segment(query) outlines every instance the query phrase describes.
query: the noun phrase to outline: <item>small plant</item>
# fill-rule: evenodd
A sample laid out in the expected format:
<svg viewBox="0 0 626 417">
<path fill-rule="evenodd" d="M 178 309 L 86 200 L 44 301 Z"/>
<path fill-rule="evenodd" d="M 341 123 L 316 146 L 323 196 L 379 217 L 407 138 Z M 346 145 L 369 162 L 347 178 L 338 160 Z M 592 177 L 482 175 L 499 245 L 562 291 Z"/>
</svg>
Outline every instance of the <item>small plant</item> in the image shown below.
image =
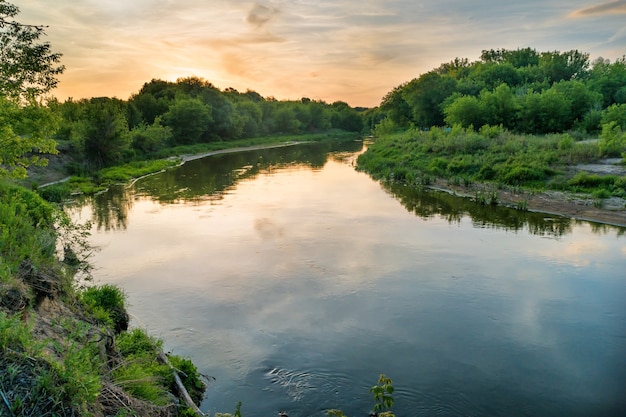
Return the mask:
<svg viewBox="0 0 626 417">
<path fill-rule="evenodd" d="M 392 395 L 394 391 L 394 388 L 392 384 L 392 380 L 383 374 L 379 375 L 378 384 L 371 388 L 370 391 L 373 395 L 375 403 L 373 412 L 377 416 L 394 417 L 394 414 L 390 410 L 394 403 L 394 399 Z"/>
<path fill-rule="evenodd" d="M 526 200 L 521 200 L 523 201 L 518 201 L 516 205 L 516 209 L 520 211 L 528 211 L 528 201 Z"/>
<path fill-rule="evenodd" d="M 498 205 L 499 201 L 499 195 L 496 191 L 492 191 L 489 193 L 488 200 L 489 205 L 494 206 Z"/>
</svg>

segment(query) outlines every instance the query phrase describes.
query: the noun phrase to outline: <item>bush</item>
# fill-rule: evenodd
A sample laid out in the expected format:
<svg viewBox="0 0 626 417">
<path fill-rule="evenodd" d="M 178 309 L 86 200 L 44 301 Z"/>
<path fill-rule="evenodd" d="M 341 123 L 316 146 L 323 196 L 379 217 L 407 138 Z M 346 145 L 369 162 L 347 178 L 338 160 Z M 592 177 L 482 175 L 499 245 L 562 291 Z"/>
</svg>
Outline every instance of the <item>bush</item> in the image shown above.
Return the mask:
<svg viewBox="0 0 626 417">
<path fill-rule="evenodd" d="M 37 191 L 42 198 L 49 202 L 55 203 L 59 204 L 69 199 L 71 195 L 71 189 L 69 184 L 66 182 L 51 185 L 41 188 Z"/>
<path fill-rule="evenodd" d="M 602 132 L 598 144 L 600 156 L 621 156 L 621 153 L 626 149 L 626 134 L 623 133 L 619 125 L 614 121 L 602 126 Z"/>
<path fill-rule="evenodd" d="M 113 326 L 116 334 L 128 329 L 129 318 L 125 308 L 125 295 L 122 290 L 112 285 L 107 284 L 97 287 L 91 287 L 85 290 L 81 295 L 81 299 L 83 302 L 96 318 L 105 324 Z"/>
<path fill-rule="evenodd" d="M 546 174 L 545 170 L 536 167 L 524 166 L 516 166 L 512 168 L 512 169 L 505 173 L 502 179 L 507 184 L 522 184 L 534 181 L 540 181 L 546 179 Z"/>
</svg>

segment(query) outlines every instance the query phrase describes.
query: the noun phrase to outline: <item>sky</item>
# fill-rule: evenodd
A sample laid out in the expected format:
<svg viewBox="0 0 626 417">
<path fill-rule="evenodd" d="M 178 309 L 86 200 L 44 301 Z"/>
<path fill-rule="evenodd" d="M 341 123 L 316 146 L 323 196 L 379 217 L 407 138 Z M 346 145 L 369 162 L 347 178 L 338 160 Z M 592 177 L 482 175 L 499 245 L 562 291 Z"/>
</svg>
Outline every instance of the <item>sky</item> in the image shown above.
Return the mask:
<svg viewBox="0 0 626 417">
<path fill-rule="evenodd" d="M 379 105 L 383 96 L 395 87 L 458 57 L 476 61 L 484 49 L 513 49 L 531 47 L 540 52 L 577 50 L 590 54 L 591 60 L 601 57 L 614 61 L 626 54 L 626 0 L 282 0 L 239 1 L 235 0 L 9 0 L 21 9 L 17 19 L 23 23 L 48 25 L 44 40 L 50 43 L 54 52 L 60 52 L 66 69 L 52 95 L 62 100 L 106 96 L 127 99 L 153 78 L 174 81 L 180 77 L 199 76 L 221 89 L 253 90 L 265 97 L 288 100 L 306 97 L 331 103 L 340 99 L 353 106 L 371 107 Z"/>
</svg>

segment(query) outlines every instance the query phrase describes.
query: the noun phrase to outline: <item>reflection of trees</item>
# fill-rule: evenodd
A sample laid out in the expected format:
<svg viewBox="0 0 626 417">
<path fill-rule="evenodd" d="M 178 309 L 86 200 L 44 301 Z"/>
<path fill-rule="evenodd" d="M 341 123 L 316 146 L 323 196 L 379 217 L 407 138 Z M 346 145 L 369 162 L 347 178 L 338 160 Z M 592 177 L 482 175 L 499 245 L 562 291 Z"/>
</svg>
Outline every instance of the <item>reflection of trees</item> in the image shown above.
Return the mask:
<svg viewBox="0 0 626 417">
<path fill-rule="evenodd" d="M 143 179 L 130 188 L 115 186 L 86 200 L 77 203 L 81 205 L 91 202 L 94 222 L 99 230 L 126 230 L 128 216 L 136 194 L 144 194 L 164 203 L 179 201 L 204 201 L 221 200 L 225 191 L 235 186 L 239 181 L 255 177 L 262 173 L 291 166 L 304 166 L 314 169 L 323 168 L 330 152 L 358 152 L 363 146 L 361 142 L 344 142 L 330 141 L 325 143 L 304 144 L 287 147 L 221 154 L 189 162 L 179 167 Z"/>
<path fill-rule="evenodd" d="M 287 167 L 305 166 L 312 169 L 321 169 L 326 163 L 329 152 L 351 150 L 358 151 L 362 146 L 361 142 L 336 142 L 304 144 L 293 146 L 232 153 L 221 154 L 188 162 L 180 167 L 154 176 L 148 177 L 135 184 L 135 188 L 138 193 L 145 194 L 163 203 L 170 203 L 176 201 L 217 200 L 221 199 L 225 191 L 229 190 L 242 180 L 254 178 L 260 174 Z"/>
<path fill-rule="evenodd" d="M 443 192 L 404 186 L 398 184 L 384 183 L 383 186 L 385 190 L 399 200 L 407 210 L 423 218 L 431 218 L 438 215 L 452 223 L 459 223 L 463 217 L 469 216 L 475 226 L 480 227 L 500 228 L 511 231 L 518 231 L 526 227 L 533 235 L 546 235 L 558 237 L 572 232 L 573 220 L 563 217 L 549 217 L 542 213 L 526 212 L 504 207 L 481 205 L 468 198 L 463 198 Z"/>
<path fill-rule="evenodd" d="M 94 195 L 91 201 L 93 209 L 93 217 L 99 231 L 103 228 L 107 231 L 112 230 L 125 230 L 127 226 L 127 222 L 128 214 L 133 204 L 133 200 L 132 191 L 122 186 L 112 186 L 107 191 Z"/>
</svg>

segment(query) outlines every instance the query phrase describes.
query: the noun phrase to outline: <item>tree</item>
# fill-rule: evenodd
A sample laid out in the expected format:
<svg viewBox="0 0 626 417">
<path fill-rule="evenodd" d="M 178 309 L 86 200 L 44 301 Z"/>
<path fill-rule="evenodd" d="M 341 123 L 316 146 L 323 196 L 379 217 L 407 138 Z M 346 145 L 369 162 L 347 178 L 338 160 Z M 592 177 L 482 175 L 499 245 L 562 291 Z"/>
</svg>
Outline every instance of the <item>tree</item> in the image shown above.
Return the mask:
<svg viewBox="0 0 626 417">
<path fill-rule="evenodd" d="M 403 90 L 402 96 L 409 105 L 411 109 L 412 117 L 412 122 L 418 126 L 426 128 L 434 126 L 440 126 L 444 124 L 444 116 L 442 110 L 442 104 L 452 93 L 456 91 L 457 81 L 450 75 L 441 75 L 433 71 L 431 71 L 408 83 Z"/>
<path fill-rule="evenodd" d="M 100 168 L 111 165 L 121 160 L 126 150 L 129 149 L 131 140 L 122 104 L 119 100 L 106 98 L 95 98 L 90 100 L 89 104 L 86 111 L 86 117 L 82 125 L 82 145 L 84 153 L 89 162 L 93 163 L 96 168 Z"/>
<path fill-rule="evenodd" d="M 13 18 L 19 14 L 19 8 L 4 0 L 0 0 L 0 95 L 11 98 L 29 101 L 48 92 L 56 86 L 58 82 L 56 77 L 63 72 L 65 66 L 59 65 L 61 54 L 57 53 L 52 53 L 48 42 L 40 42 L 40 38 L 44 33 L 44 26 L 38 25 L 29 25 L 18 22 Z"/>
<path fill-rule="evenodd" d="M 448 125 L 452 126 L 457 124 L 466 128 L 473 125 L 477 129 L 486 123 L 485 112 L 484 107 L 477 97 L 469 96 L 460 96 L 444 107 L 445 120 Z"/>
<path fill-rule="evenodd" d="M 411 109 L 409 105 L 403 97 L 403 91 L 407 84 L 403 84 L 396 87 L 383 97 L 380 107 L 386 114 L 389 119 L 399 126 L 408 126 L 411 119 Z"/>
<path fill-rule="evenodd" d="M 49 109 L 34 102 L 26 106 L 20 106 L 14 101 L 0 97 L 0 178 L 24 178 L 28 175 L 26 169 L 30 166 L 43 166 L 47 165 L 47 160 L 39 156 L 42 154 L 56 154 L 56 143 L 52 137 L 58 126 L 59 120 Z"/>
<path fill-rule="evenodd" d="M 207 132 L 210 124 L 214 121 L 211 114 L 211 107 L 199 99 L 186 98 L 178 100 L 173 104 L 163 118 L 164 124 L 172 129 L 174 141 L 179 144 L 191 144 L 200 142 Z"/>
<path fill-rule="evenodd" d="M 492 92 L 484 90 L 480 95 L 480 100 L 484 110 L 485 114 L 486 123 L 493 126 L 502 125 L 508 129 L 512 129 L 514 127 L 518 110 L 518 105 L 511 89 L 507 84 L 501 84 Z"/>
<path fill-rule="evenodd" d="M 50 111 L 35 100 L 56 86 L 56 77 L 65 68 L 59 64 L 60 54 L 50 52 L 50 44 L 38 42 L 40 37 L 44 32 L 44 26 L 39 26 L 22 24 L 14 19 L 19 12 L 18 8 L 4 0 L 0 0 L 0 178 L 6 177 L 21 178 L 26 177 L 26 169 L 31 165 L 44 165 L 48 162 L 39 155 L 56 153 L 56 142 L 51 138 L 58 125 L 58 121 Z"/>
</svg>

